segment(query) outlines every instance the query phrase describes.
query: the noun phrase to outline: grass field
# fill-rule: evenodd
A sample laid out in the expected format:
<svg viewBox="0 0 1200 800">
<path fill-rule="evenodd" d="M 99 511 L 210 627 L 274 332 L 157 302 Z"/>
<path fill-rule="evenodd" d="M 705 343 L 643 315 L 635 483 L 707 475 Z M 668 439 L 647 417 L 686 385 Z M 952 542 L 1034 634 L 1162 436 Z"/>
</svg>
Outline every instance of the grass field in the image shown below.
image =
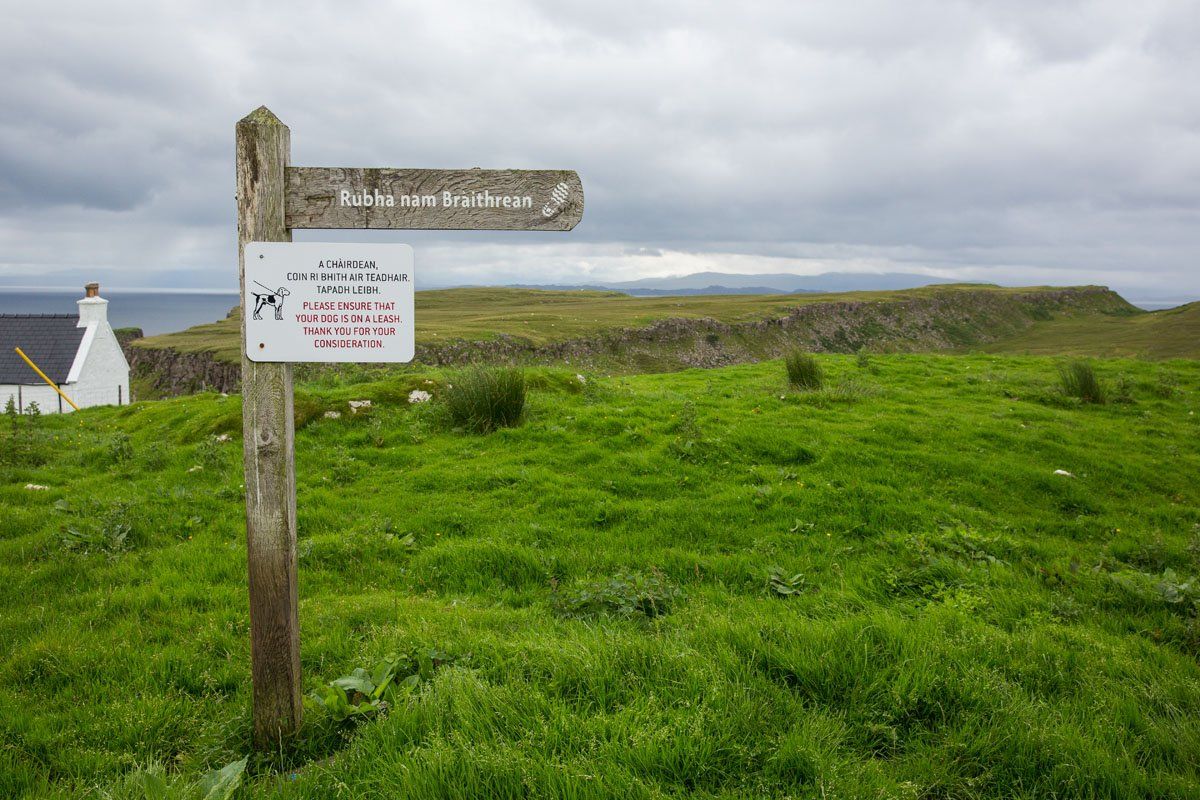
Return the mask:
<svg viewBox="0 0 1200 800">
<path fill-rule="evenodd" d="M 1044 355 L 1069 354 L 1098 357 L 1145 357 L 1155 359 L 1186 358 L 1200 357 L 1200 303 L 1192 303 L 1178 308 L 1127 316 L 1092 315 L 1037 322 L 1025 331 L 996 343 L 980 346 L 983 351 L 1019 354 Z"/>
<path fill-rule="evenodd" d="M 790 391 L 780 361 L 714 370 L 613 378 L 546 369 L 528 371 L 529 406 L 523 426 L 478 436 L 449 428 L 439 396 L 452 374 L 415 370 L 370 383 L 332 374 L 298 388 L 297 456 L 302 654 L 306 693 L 390 653 L 411 654 L 419 682 L 382 716 L 344 724 L 313 703 L 301 739 L 280 753 L 251 758 L 239 797 L 324 798 L 622 797 L 1193 798 L 1200 796 L 1200 485 L 1200 363 L 1107 360 L 1097 366 L 1112 395 L 1128 402 L 1081 406 L 1057 390 L 1056 360 L 1035 356 L 819 356 L 825 389 Z M 49 418 L 4 431 L 0 494 L 0 796 L 147 798 L 159 774 L 174 797 L 205 772 L 249 754 L 249 677 L 239 398 L 208 394 Z M 409 405 L 412 388 L 430 390 L 433 402 Z M 372 399 L 369 412 L 348 414 L 350 399 Z"/>
<path fill-rule="evenodd" d="M 819 294 L 699 296 L 640 298 L 614 292 L 580 291 L 550 291 L 501 288 L 466 288 L 418 292 L 416 296 L 417 343 L 432 344 L 449 340 L 486 340 L 500 335 L 513 336 L 537 345 L 563 341 L 618 328 L 643 327 L 659 320 L 708 318 L 729 324 L 784 316 L 790 309 L 811 304 L 863 301 L 876 302 L 954 295 L 965 291 L 985 291 L 1008 295 L 1048 289 L 1052 287 L 1008 288 L 967 284 L 934 286 L 908 290 Z M 185 353 L 206 352 L 223 361 L 239 361 L 240 310 L 227 319 L 178 332 L 142 339 L 137 347 L 170 348 Z"/>
</svg>

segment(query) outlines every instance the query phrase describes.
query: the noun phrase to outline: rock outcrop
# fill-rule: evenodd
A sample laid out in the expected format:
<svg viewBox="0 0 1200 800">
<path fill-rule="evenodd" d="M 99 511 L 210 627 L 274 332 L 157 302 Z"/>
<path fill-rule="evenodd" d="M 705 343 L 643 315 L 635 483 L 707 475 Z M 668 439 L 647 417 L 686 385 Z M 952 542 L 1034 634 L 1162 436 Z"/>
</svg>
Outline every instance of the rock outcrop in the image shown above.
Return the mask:
<svg viewBox="0 0 1200 800">
<path fill-rule="evenodd" d="M 543 344 L 504 334 L 482 341 L 464 340 L 417 344 L 415 362 L 443 366 L 480 362 L 516 364 L 568 363 L 586 368 L 623 369 L 648 372 L 698 367 L 714 367 L 774 358 L 795 347 L 813 351 L 851 353 L 863 348 L 881 353 L 949 350 L 984 344 L 1012 335 L 1040 320 L 1083 313 L 1129 314 L 1137 311 L 1120 296 L 1101 286 L 1015 292 L 989 289 L 934 292 L 927 295 L 886 299 L 813 302 L 797 305 L 778 317 L 731 323 L 708 318 L 670 318 L 644 326 L 602 330 L 593 335 Z M 134 374 L 151 378 L 159 390 L 170 395 L 206 390 L 229 392 L 238 391 L 241 364 L 217 360 L 209 353 L 180 353 L 168 348 L 125 347 Z"/>
<path fill-rule="evenodd" d="M 240 388 L 241 370 L 240 362 L 234 363 L 215 359 L 211 353 L 204 352 L 186 353 L 167 348 L 131 347 L 123 342 L 123 348 L 133 376 L 149 379 L 158 391 L 169 396 L 187 394 L 203 391 L 236 392 Z"/>
</svg>

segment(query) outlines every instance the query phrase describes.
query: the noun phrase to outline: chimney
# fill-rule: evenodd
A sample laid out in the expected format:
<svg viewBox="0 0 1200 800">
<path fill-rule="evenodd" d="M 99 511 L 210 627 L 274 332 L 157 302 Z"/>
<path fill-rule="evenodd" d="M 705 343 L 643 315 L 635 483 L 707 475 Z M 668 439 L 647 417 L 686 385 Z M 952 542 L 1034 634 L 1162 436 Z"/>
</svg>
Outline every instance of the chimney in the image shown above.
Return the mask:
<svg viewBox="0 0 1200 800">
<path fill-rule="evenodd" d="M 91 282 L 85 285 L 85 297 L 77 301 L 79 309 L 79 327 L 92 322 L 107 322 L 107 309 L 108 301 L 99 296 L 99 283 Z"/>
</svg>

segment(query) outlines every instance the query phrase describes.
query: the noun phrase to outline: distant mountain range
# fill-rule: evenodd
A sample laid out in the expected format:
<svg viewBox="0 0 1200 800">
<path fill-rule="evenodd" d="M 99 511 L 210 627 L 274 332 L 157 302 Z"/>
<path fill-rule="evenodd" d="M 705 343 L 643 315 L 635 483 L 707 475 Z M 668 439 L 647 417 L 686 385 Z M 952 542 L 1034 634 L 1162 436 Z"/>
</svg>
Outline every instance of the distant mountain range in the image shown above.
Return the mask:
<svg viewBox="0 0 1200 800">
<path fill-rule="evenodd" d="M 953 283 L 957 281 L 916 274 L 898 273 L 875 274 L 834 272 L 808 276 L 789 274 L 755 274 L 747 275 L 713 272 L 702 272 L 689 275 L 616 282 L 603 281 L 584 284 L 513 284 L 511 288 L 523 288 L 557 290 L 586 290 L 617 291 L 634 296 L 738 294 L 782 294 L 906 289 L 941 283 Z"/>
</svg>

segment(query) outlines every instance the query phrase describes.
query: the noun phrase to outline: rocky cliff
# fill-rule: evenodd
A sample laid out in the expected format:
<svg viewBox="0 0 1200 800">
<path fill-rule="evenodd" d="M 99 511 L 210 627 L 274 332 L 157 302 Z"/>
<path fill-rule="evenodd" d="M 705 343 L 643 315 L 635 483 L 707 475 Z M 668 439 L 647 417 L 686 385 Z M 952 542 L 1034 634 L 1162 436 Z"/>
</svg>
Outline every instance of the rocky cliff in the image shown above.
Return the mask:
<svg viewBox="0 0 1200 800">
<path fill-rule="evenodd" d="M 167 395 L 180 395 L 203 391 L 236 392 L 240 386 L 241 364 L 216 359 L 210 352 L 184 353 L 168 348 L 151 348 L 123 345 L 133 376 L 149 380 L 158 392 Z"/>
<path fill-rule="evenodd" d="M 1138 312 L 1116 293 L 1100 286 L 1006 292 L 985 289 L 956 291 L 895 299 L 812 302 L 798 305 L 775 317 L 736 323 L 707 319 L 663 319 L 645 326 L 608 329 L 589 336 L 538 344 L 508 334 L 481 341 L 419 342 L 415 362 L 432 365 L 456 365 L 475 362 L 526 364 L 569 363 L 583 368 L 636 371 L 665 371 L 693 367 L 713 367 L 778 357 L 791 348 L 848 353 L 864 348 L 881 353 L 950 350 L 993 342 L 1026 329 L 1036 321 L 1077 314 L 1129 314 Z M 150 378 L 159 390 L 170 395 L 205 390 L 236 392 L 240 379 L 240 364 L 216 359 L 207 352 L 182 353 L 170 348 L 125 347 L 135 375 Z"/>
</svg>

